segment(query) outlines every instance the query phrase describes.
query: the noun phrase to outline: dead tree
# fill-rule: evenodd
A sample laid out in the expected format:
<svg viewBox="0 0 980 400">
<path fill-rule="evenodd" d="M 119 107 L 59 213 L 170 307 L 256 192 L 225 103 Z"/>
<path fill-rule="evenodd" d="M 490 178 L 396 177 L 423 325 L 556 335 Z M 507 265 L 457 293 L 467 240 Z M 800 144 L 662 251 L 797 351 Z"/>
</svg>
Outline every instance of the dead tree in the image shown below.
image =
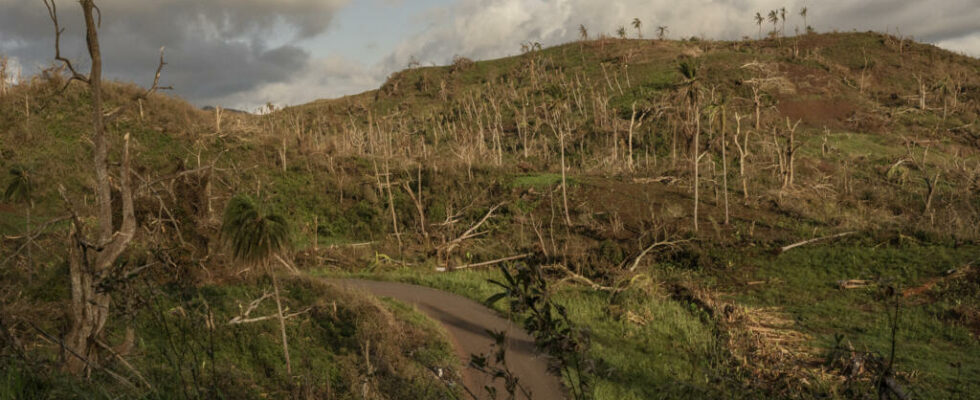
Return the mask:
<svg viewBox="0 0 980 400">
<path fill-rule="evenodd" d="M 571 108 L 567 105 L 561 106 L 567 111 L 564 114 L 560 108 L 550 112 L 550 116 L 551 120 L 549 124 L 553 132 L 558 139 L 560 151 L 561 185 L 564 210 L 564 216 L 567 227 L 572 225 L 569 211 L 567 191 L 567 178 L 566 174 L 567 170 L 565 159 L 565 137 L 573 131 L 568 121 L 571 117 L 568 109 Z"/>
<path fill-rule="evenodd" d="M 927 88 L 924 80 L 921 75 L 915 74 L 914 76 L 917 82 L 918 88 L 918 108 L 921 110 L 927 110 Z"/>
<path fill-rule="evenodd" d="M 780 172 L 782 179 L 782 189 L 793 187 L 795 171 L 794 164 L 795 155 L 803 143 L 797 144 L 795 140 L 795 133 L 801 121 L 797 121 L 794 125 L 787 116 L 786 122 L 787 126 L 786 136 L 787 140 L 785 144 L 781 149 L 777 149 L 779 161 Z M 776 131 L 774 127 L 774 142 L 778 145 L 778 141 L 776 137 Z"/>
<path fill-rule="evenodd" d="M 722 108 L 721 127 L 721 142 L 722 158 L 723 180 L 724 210 L 724 224 L 728 225 L 730 221 L 729 194 L 728 179 L 727 145 L 726 136 L 726 111 L 724 107 Z"/>
<path fill-rule="evenodd" d="M 125 134 L 121 168 L 119 174 L 120 197 L 122 202 L 122 220 L 119 230 L 114 230 L 110 179 L 108 165 L 109 141 L 107 137 L 103 107 L 102 76 L 102 58 L 98 34 L 101 12 L 92 0 L 80 0 L 86 28 L 86 43 L 92 66 L 88 75 L 79 73 L 69 59 L 62 57 L 60 50 L 60 37 L 64 30 L 60 26 L 54 0 L 44 2 L 55 29 L 55 60 L 62 62 L 71 75 L 67 84 L 76 81 L 85 83 L 91 91 L 92 117 L 93 167 L 95 175 L 96 213 L 95 240 L 87 239 L 89 233 L 63 188 L 58 188 L 72 215 L 73 225 L 70 236 L 69 257 L 72 304 L 69 310 L 71 325 L 65 341 L 65 354 L 66 366 L 69 371 L 80 374 L 98 366 L 100 345 L 103 341 L 103 329 L 107 320 L 111 298 L 109 293 L 100 289 L 109 269 L 127 248 L 135 234 L 136 228 L 130 174 L 129 134 Z M 161 62 L 153 85 L 143 96 L 149 95 L 158 89 L 159 75 L 164 64 L 161 51 Z M 110 113 L 109 118 L 116 116 L 117 112 Z"/>
<path fill-rule="evenodd" d="M 634 129 L 637 129 L 642 126 L 645 114 L 640 116 L 639 121 L 637 118 L 636 102 L 634 101 L 632 104 L 632 111 L 628 133 L 628 167 L 631 172 L 634 170 L 633 145 Z"/>
<path fill-rule="evenodd" d="M 931 181 L 927 179 L 925 180 L 927 185 L 927 196 L 924 208 L 923 214 L 928 215 L 930 211 L 933 199 L 936 191 L 940 176 L 938 171 L 935 176 Z"/>
<path fill-rule="evenodd" d="M 744 144 L 739 143 L 739 138 L 741 135 L 741 120 L 745 117 L 735 112 L 736 128 L 736 132 L 733 141 L 739 154 L 739 171 L 742 182 L 743 196 L 745 204 L 749 204 L 749 198 L 747 185 L 746 166 L 747 157 L 749 154 L 748 142 L 749 134 L 747 131 L 744 137 Z"/>
<path fill-rule="evenodd" d="M 4 56 L 0 55 L 0 97 L 4 96 L 7 91 L 8 69 L 8 59 Z"/>
</svg>

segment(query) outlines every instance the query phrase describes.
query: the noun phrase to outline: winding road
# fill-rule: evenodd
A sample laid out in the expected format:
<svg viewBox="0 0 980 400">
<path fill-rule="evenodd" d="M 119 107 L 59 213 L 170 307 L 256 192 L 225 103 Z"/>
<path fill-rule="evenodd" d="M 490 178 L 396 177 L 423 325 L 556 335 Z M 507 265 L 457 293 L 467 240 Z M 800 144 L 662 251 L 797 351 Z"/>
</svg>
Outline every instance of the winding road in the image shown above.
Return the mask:
<svg viewBox="0 0 980 400">
<path fill-rule="evenodd" d="M 488 353 L 494 341 L 485 331 L 505 331 L 507 335 L 507 361 L 511 371 L 517 375 L 520 383 L 529 392 L 534 400 L 565 399 L 564 392 L 558 377 L 548 371 L 548 358 L 537 351 L 532 338 L 513 322 L 500 317 L 493 311 L 478 303 L 460 296 L 430 288 L 402 283 L 349 279 L 331 279 L 330 281 L 342 287 L 364 290 L 378 297 L 389 297 L 415 306 L 422 312 L 442 324 L 448 332 L 458 355 L 464 366 L 463 379 L 466 386 L 476 395 L 486 397 L 484 386 L 493 382 L 489 376 L 468 366 L 471 354 Z M 502 382 L 494 382 L 500 397 L 506 394 Z M 521 394 L 520 399 L 526 398 Z"/>
</svg>

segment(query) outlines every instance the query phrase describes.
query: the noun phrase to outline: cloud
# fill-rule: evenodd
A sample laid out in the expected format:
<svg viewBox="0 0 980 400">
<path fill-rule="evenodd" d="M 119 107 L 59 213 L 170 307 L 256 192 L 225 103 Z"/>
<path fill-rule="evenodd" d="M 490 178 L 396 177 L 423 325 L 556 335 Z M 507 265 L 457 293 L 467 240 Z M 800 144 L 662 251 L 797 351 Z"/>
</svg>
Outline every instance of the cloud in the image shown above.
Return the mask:
<svg viewBox="0 0 980 400">
<path fill-rule="evenodd" d="M 634 37 L 637 32 L 629 25 L 633 18 L 641 18 L 644 37 L 654 36 L 657 25 L 668 26 L 672 38 L 700 36 L 722 40 L 758 35 L 753 14 L 787 6 L 787 34 L 804 25 L 798 13 L 805 0 L 458 0 L 447 6 L 418 9 L 410 24 L 415 28 L 381 29 L 377 32 L 418 32 L 404 37 L 379 64 L 371 66 L 364 60 L 312 54 L 305 45 L 324 39 L 339 11 L 354 0 L 98 0 L 103 13 L 102 38 L 107 78 L 149 85 L 157 64 L 159 46 L 167 46 L 167 64 L 161 83 L 174 86 L 174 92 L 198 105 L 214 104 L 251 109 L 266 103 L 296 104 L 320 98 L 344 95 L 377 88 L 388 74 L 404 68 L 413 57 L 423 64 L 448 64 L 456 54 L 480 60 L 518 54 L 522 42 L 533 41 L 550 46 L 579 39 L 577 26 L 585 25 L 593 36 L 602 33 L 612 35 L 621 25 Z M 917 0 L 810 0 L 807 22 L 819 31 L 878 30 L 904 34 L 973 56 L 980 56 L 980 9 L 974 0 L 944 0 L 940 3 Z M 0 52 L 16 59 L 26 75 L 52 62 L 54 29 L 40 0 L 0 0 Z M 63 54 L 87 65 L 81 16 L 76 0 L 59 0 L 59 11 L 65 30 Z M 417 4 L 396 0 L 378 0 L 378 5 Z M 364 33 L 371 43 L 379 43 L 378 36 Z"/>
<path fill-rule="evenodd" d="M 249 111 L 255 111 L 260 106 L 270 102 L 279 106 L 302 104 L 320 98 L 332 98 L 367 91 L 378 87 L 384 75 L 381 70 L 374 68 L 366 68 L 359 62 L 338 57 L 311 60 L 302 68 L 296 70 L 290 78 L 281 81 L 262 84 L 250 89 L 236 92 L 220 98 L 206 99 L 201 100 L 207 104 L 225 104 Z"/>
<path fill-rule="evenodd" d="M 305 69 L 313 62 L 309 51 L 288 43 L 322 34 L 328 27 L 335 15 L 349 0 L 155 0 L 151 1 L 103 0 L 98 3 L 102 13 L 101 38 L 106 76 L 114 79 L 149 84 L 158 61 L 158 49 L 165 45 L 167 63 L 161 83 L 174 86 L 177 93 L 199 104 L 205 99 L 214 100 L 292 79 L 294 73 Z M 36 0 L 0 0 L 0 51 L 18 59 L 23 65 L 36 67 L 49 64 L 53 56 L 54 29 L 41 2 Z M 62 42 L 63 55 L 87 66 L 83 24 L 77 1 L 61 0 L 58 4 L 59 20 L 66 30 Z"/>
<path fill-rule="evenodd" d="M 585 25 L 593 35 L 600 33 L 611 35 L 622 25 L 634 37 L 637 32 L 629 25 L 633 18 L 641 18 L 644 36 L 652 36 L 656 26 L 668 26 L 671 38 L 701 36 L 718 39 L 736 39 L 745 36 L 756 37 L 758 29 L 752 18 L 755 13 L 787 7 L 787 34 L 804 27 L 799 12 L 805 1 L 761 0 L 632 0 L 610 1 L 582 0 L 460 0 L 457 4 L 430 13 L 429 28 L 403 41 L 384 62 L 389 71 L 402 67 L 413 57 L 425 63 L 447 63 L 455 54 L 480 59 L 500 57 L 517 53 L 522 42 L 537 41 L 545 45 L 553 45 L 578 39 L 578 25 Z M 977 33 L 980 10 L 975 0 L 945 0 L 940 3 L 912 0 L 827 0 L 819 2 L 809 2 L 807 23 L 819 31 L 873 30 L 898 32 L 974 55 L 980 53 Z M 763 32 L 770 28 L 764 23 Z"/>
<path fill-rule="evenodd" d="M 980 31 L 966 36 L 951 39 L 941 40 L 936 43 L 938 46 L 952 50 L 974 57 L 980 57 Z"/>
</svg>

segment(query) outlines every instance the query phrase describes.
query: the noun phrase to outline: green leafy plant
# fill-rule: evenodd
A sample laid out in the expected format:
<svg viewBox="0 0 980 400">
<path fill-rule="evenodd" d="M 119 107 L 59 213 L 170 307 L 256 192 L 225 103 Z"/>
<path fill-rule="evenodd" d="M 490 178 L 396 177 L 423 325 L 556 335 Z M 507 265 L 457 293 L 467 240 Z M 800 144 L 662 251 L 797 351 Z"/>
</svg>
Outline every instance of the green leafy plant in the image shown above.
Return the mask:
<svg viewBox="0 0 980 400">
<path fill-rule="evenodd" d="M 30 174 L 26 168 L 14 167 L 9 171 L 12 178 L 5 191 L 3 196 L 5 200 L 26 205 L 25 233 L 24 236 L 27 242 L 26 247 L 29 271 L 33 272 L 33 263 L 31 224 L 32 209 L 34 205 L 33 192 L 33 183 Z"/>
<path fill-rule="evenodd" d="M 261 213 L 252 199 L 243 195 L 235 195 L 227 206 L 224 214 L 221 232 L 224 238 L 230 246 L 236 259 L 251 264 L 264 266 L 267 272 L 272 278 L 286 366 L 288 375 L 292 373 L 285 324 L 278 283 L 276 276 L 268 267 L 270 259 L 285 249 L 288 238 L 288 224 L 282 216 L 271 213 Z"/>
<path fill-rule="evenodd" d="M 552 300 L 547 281 L 538 266 L 526 266 L 518 264 L 514 273 L 508 266 L 500 266 L 504 280 L 492 280 L 488 282 L 504 290 L 489 297 L 485 303 L 492 305 L 507 298 L 509 310 L 514 313 L 524 315 L 524 328 L 535 340 L 538 347 L 554 358 L 557 362 L 556 371 L 564 377 L 570 386 L 570 393 L 574 399 L 592 399 L 590 374 L 594 371 L 593 361 L 588 358 L 587 354 L 590 343 L 587 333 L 573 324 L 568 315 L 566 308 Z"/>
<path fill-rule="evenodd" d="M 471 354 L 470 366 L 475 369 L 490 376 L 494 381 L 502 380 L 509 400 L 516 399 L 519 392 L 529 399 L 533 397 L 520 383 L 519 379 L 509 367 L 506 360 L 506 332 L 502 331 L 495 331 L 487 330 L 487 333 L 495 340 L 489 353 L 477 354 Z M 484 385 L 484 389 L 490 399 L 497 399 L 498 394 L 496 386 L 490 385 Z"/>
</svg>

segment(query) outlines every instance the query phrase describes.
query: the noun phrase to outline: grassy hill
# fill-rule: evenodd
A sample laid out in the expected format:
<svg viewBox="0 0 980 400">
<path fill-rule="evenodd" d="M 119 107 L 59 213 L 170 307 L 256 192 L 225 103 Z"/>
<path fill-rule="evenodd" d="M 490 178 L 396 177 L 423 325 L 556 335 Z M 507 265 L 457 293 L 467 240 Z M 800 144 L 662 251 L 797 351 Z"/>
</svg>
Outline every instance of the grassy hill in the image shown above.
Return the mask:
<svg viewBox="0 0 980 400">
<path fill-rule="evenodd" d="M 231 195 L 246 193 L 287 217 L 292 226 L 289 262 L 314 275 L 365 276 L 422 283 L 485 301 L 495 290 L 486 280 L 500 277 L 496 267 L 542 266 L 556 302 L 567 307 L 571 321 L 589 331 L 595 398 L 864 397 L 874 395 L 888 364 L 901 387 L 922 398 L 950 398 L 975 392 L 980 371 L 980 242 L 980 60 L 878 33 L 837 33 L 743 42 L 592 39 L 487 62 L 458 58 L 451 66 L 408 69 L 394 74 L 376 91 L 292 107 L 261 116 L 197 110 L 179 100 L 157 94 L 112 121 L 112 163 L 118 163 L 123 133 L 132 133 L 139 234 L 119 270 L 155 265 L 115 287 L 109 340 L 123 343 L 127 326 L 135 331 L 134 365 L 155 387 L 232 393 L 232 387 L 256 396 L 297 397 L 305 390 L 359 398 L 361 381 L 383 391 L 415 377 L 430 379 L 412 394 L 436 393 L 445 387 L 423 371 L 452 357 L 434 333 L 419 327 L 419 351 L 380 346 L 375 351 L 393 367 L 371 376 L 357 360 L 368 338 L 405 321 L 362 327 L 362 313 L 398 314 L 390 308 L 295 277 L 288 292 L 293 309 L 313 308 L 289 328 L 308 360 L 297 377 L 286 379 L 278 369 L 274 325 L 201 330 L 209 311 L 228 321 L 269 285 L 233 262 L 219 239 L 220 212 Z M 62 77 L 40 76 L 0 98 L 0 167 L 28 169 L 36 184 L 32 229 L 43 227 L 30 261 L 23 250 L 25 205 L 0 203 L 0 233 L 4 234 L 2 308 L 6 392 L 51 391 L 95 385 L 110 394 L 138 395 L 105 375 L 77 383 L 58 372 L 58 345 L 37 335 L 65 330 L 67 222 L 41 225 L 66 213 L 59 184 L 82 211 L 92 206 L 86 87 L 74 84 L 61 93 Z M 198 365 L 209 351 L 203 344 L 175 357 L 159 324 L 192 325 L 191 342 L 221 336 L 214 369 L 186 372 L 181 363 Z M 138 88 L 114 83 L 107 90 L 107 109 L 131 103 Z M 528 255 L 516 263 L 465 267 L 517 255 Z M 847 234 L 782 251 L 784 245 L 840 234 Z M 683 77 L 680 65 L 696 70 L 695 80 Z M 156 304 L 143 299 L 151 289 L 160 296 Z M 109 368 L 132 374 L 114 358 Z"/>
</svg>

